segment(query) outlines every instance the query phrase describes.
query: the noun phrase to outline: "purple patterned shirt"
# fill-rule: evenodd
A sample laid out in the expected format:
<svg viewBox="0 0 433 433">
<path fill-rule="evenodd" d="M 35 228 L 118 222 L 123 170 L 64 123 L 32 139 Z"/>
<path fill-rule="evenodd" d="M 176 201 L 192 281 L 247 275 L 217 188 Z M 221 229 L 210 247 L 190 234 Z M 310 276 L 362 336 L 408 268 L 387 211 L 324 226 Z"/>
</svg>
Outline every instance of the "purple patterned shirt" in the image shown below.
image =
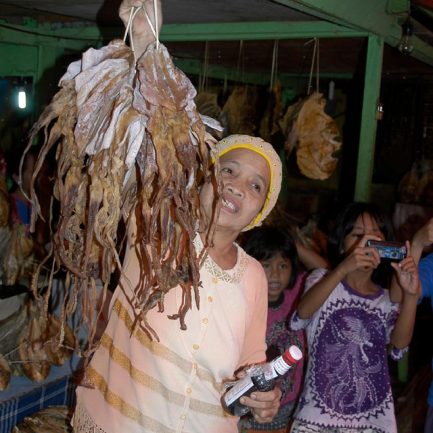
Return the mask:
<svg viewBox="0 0 433 433">
<path fill-rule="evenodd" d="M 399 305 L 391 302 L 388 291 L 381 288 L 376 294 L 368 296 L 362 295 L 342 281 L 336 287 L 325 302 L 309 320 L 301 320 L 295 312 L 290 325 L 295 330 L 306 328 L 309 353 L 309 359 L 304 386 L 295 418 L 319 427 L 372 428 L 385 433 L 397 433 L 388 367 L 387 346 L 398 315 Z M 306 291 L 324 276 L 327 271 L 323 269 L 317 269 L 307 278 Z"/>
</svg>

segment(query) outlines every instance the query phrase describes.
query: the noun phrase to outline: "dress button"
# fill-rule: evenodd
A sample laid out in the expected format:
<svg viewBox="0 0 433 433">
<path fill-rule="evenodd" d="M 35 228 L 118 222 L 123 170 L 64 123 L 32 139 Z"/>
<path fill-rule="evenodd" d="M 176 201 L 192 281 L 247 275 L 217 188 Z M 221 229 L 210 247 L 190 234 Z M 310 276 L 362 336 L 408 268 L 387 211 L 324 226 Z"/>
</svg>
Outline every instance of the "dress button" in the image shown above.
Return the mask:
<svg viewBox="0 0 433 433">
<path fill-rule="evenodd" d="M 217 277 L 213 277 L 212 280 L 213 283 L 216 284 L 218 283 L 219 279 Z"/>
<path fill-rule="evenodd" d="M 191 388 L 187 388 L 186 391 L 187 394 L 191 394 L 192 393 L 192 389 Z"/>
<path fill-rule="evenodd" d="M 196 370 L 197 370 L 198 367 L 196 363 L 193 363 L 192 366 L 193 369 Z"/>
<path fill-rule="evenodd" d="M 186 415 L 184 414 L 180 416 L 180 419 L 185 420 L 186 419 Z"/>
<path fill-rule="evenodd" d="M 212 296 L 208 296 L 208 302 L 213 302 L 213 297 Z"/>
<path fill-rule="evenodd" d="M 203 325 L 204 324 L 208 324 L 208 320 L 209 319 L 205 318 L 203 319 L 202 320 Z"/>
<path fill-rule="evenodd" d="M 195 344 L 192 346 L 194 350 L 198 350 L 199 349 L 199 345 L 197 344 Z"/>
</svg>

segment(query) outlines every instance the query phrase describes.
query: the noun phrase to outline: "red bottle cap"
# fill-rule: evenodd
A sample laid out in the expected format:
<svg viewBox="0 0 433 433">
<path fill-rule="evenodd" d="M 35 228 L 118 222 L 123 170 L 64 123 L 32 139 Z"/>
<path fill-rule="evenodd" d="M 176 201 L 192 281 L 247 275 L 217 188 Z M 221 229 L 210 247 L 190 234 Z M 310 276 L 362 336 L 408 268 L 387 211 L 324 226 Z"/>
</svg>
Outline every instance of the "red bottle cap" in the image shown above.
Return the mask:
<svg viewBox="0 0 433 433">
<path fill-rule="evenodd" d="M 284 360 L 287 364 L 292 365 L 299 361 L 303 356 L 302 352 L 297 346 L 293 345 L 286 349 L 282 356 Z"/>
</svg>

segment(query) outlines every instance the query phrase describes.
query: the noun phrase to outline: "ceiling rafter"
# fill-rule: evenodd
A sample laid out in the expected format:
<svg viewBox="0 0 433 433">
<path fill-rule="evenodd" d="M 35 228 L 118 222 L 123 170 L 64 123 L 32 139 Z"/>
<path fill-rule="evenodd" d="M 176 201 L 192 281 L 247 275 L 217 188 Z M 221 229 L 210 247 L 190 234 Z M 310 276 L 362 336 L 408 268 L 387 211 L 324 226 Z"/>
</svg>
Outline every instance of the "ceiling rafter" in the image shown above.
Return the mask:
<svg viewBox="0 0 433 433">
<path fill-rule="evenodd" d="M 384 41 L 389 45 L 395 47 L 398 43 L 401 37 L 401 16 L 397 13 L 388 13 L 390 6 L 394 10 L 401 9 L 402 3 L 397 9 L 397 4 L 390 5 L 389 0 L 364 0 L 361 2 L 355 0 L 342 2 L 341 0 L 322 0 L 320 3 L 315 0 L 272 0 L 272 1 L 299 11 L 305 13 L 309 13 L 318 18 L 351 28 L 377 35 L 384 38 Z M 433 47 L 416 36 L 413 36 L 414 51 L 410 55 L 423 62 L 433 66 Z M 401 12 L 406 14 L 409 10 Z M 433 4 L 433 0 L 429 2 Z"/>
</svg>

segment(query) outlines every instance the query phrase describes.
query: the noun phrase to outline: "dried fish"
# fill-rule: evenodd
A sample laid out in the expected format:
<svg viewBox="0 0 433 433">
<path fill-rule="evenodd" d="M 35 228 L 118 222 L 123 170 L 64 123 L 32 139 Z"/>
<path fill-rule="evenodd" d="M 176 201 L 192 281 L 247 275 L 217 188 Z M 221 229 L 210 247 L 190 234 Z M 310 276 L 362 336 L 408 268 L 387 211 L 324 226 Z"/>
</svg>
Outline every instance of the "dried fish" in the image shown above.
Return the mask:
<svg viewBox="0 0 433 433">
<path fill-rule="evenodd" d="M 52 406 L 54 407 L 49 407 L 29 416 L 25 417 L 23 421 L 13 428 L 12 433 L 72 433 L 72 428 L 70 424 L 71 414 L 70 408 L 63 406 Z"/>
<path fill-rule="evenodd" d="M 223 107 L 222 112 L 227 116 L 228 124 L 228 134 L 244 134 L 255 135 L 256 130 L 257 112 L 256 107 L 258 99 L 258 94 L 256 86 L 236 86 L 233 90 Z"/>
<path fill-rule="evenodd" d="M 305 99 L 294 104 L 288 108 L 284 117 L 280 123 L 282 129 L 286 136 L 286 148 L 290 154 L 297 147 L 297 164 L 303 174 L 310 178 L 323 180 L 329 178 L 334 171 L 338 161 L 335 157 L 335 153 L 340 149 L 342 143 L 339 139 L 339 130 L 334 120 L 324 112 L 326 101 L 321 93 L 314 93 Z"/>
<path fill-rule="evenodd" d="M 196 92 L 188 78 L 174 65 L 166 48 L 160 43 L 150 44 L 136 63 L 132 50 L 123 41 L 115 40 L 105 47 L 86 51 L 80 61 L 72 63 L 60 81 L 61 90 L 56 94 L 31 131 L 30 144 L 41 129 L 45 131 L 45 140 L 36 164 L 33 183 L 38 175 L 45 157 L 52 148 L 56 148 L 57 169 L 54 194 L 60 205 L 60 215 L 53 236 L 55 264 L 67 270 L 71 282 L 67 289 L 64 321 L 76 309 L 76 299 L 82 299 L 82 310 L 88 317 L 85 321 L 91 329 L 95 327 L 95 316 L 91 302 L 95 278 L 101 278 L 106 291 L 112 273 L 116 267 L 121 268 L 120 249 L 117 234 L 122 219 L 136 213 L 138 225 L 143 226 L 142 249 L 143 267 L 149 271 L 136 291 L 137 320 L 145 320 L 145 313 L 157 303 L 162 309 L 164 294 L 179 283 L 185 291 L 194 291 L 197 306 L 199 281 L 198 262 L 193 242 L 199 217 L 198 180 L 212 177 L 209 167 L 209 150 L 204 125 L 194 103 Z M 32 229 L 37 215 L 41 216 L 40 207 L 33 187 L 31 197 L 33 204 Z M 184 324 L 185 308 L 180 313 L 180 322 Z"/>
<path fill-rule="evenodd" d="M 281 115 L 282 109 L 282 87 L 280 82 L 277 82 L 269 93 L 268 95 L 268 99 L 265 110 L 260 122 L 260 127 L 259 132 L 260 137 L 269 142 L 272 142 L 272 137 L 281 129 L 278 122 Z"/>
</svg>

